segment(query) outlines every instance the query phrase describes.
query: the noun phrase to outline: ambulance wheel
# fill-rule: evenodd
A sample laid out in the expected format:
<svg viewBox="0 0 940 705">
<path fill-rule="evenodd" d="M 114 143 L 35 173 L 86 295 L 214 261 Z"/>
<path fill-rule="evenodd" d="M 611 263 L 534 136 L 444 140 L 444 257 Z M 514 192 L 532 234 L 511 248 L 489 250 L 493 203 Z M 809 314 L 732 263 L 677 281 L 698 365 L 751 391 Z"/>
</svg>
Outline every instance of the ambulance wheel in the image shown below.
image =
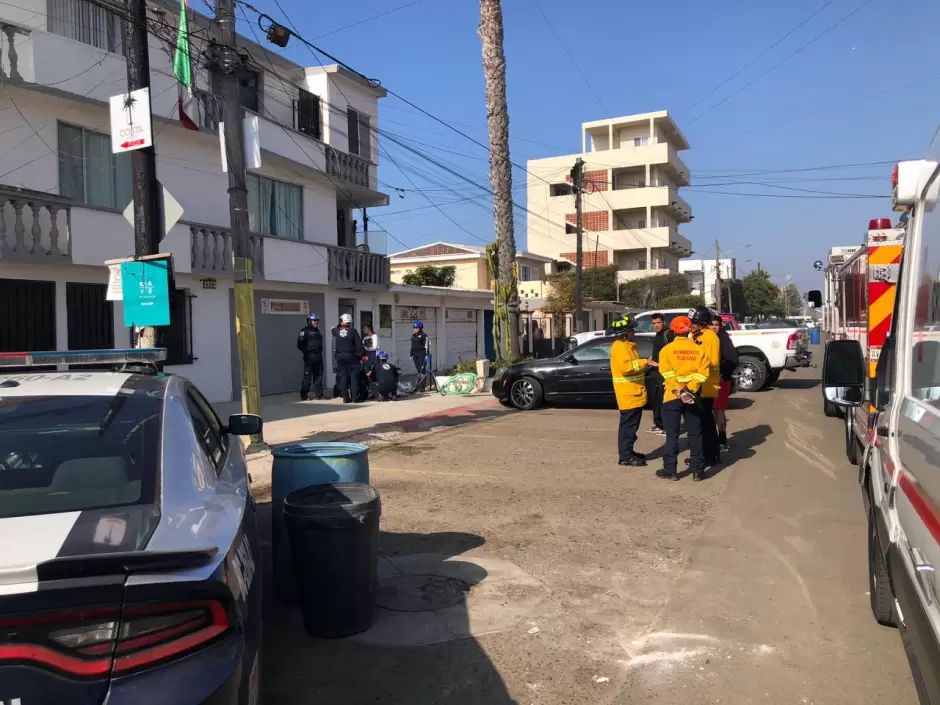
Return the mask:
<svg viewBox="0 0 940 705">
<path fill-rule="evenodd" d="M 877 622 L 884 626 L 893 627 L 897 626 L 894 610 L 894 599 L 884 559 L 879 542 L 874 514 L 875 510 L 873 504 L 868 511 L 868 552 L 870 593 L 870 604 L 873 615 Z"/>
<path fill-rule="evenodd" d="M 859 461 L 858 452 L 858 444 L 854 436 L 853 421 L 852 414 L 846 415 L 845 432 L 845 437 L 846 455 L 851 465 L 857 465 Z"/>
<path fill-rule="evenodd" d="M 841 416 L 840 412 L 840 408 L 836 405 L 829 401 L 824 397 L 823 400 L 823 411 L 825 416 L 831 418 L 837 418 Z"/>
</svg>

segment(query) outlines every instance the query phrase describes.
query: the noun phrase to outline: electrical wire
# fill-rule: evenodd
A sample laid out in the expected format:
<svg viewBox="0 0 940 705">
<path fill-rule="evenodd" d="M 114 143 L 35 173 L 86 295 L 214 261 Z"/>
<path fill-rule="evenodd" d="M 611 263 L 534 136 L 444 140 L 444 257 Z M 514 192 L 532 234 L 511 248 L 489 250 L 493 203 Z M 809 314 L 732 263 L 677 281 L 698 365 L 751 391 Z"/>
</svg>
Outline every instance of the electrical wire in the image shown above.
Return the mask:
<svg viewBox="0 0 940 705">
<path fill-rule="evenodd" d="M 407 3 L 366 18 L 338 28 L 317 36 L 313 39 L 317 40 L 361 25 L 386 16 L 407 8 L 424 2 L 424 0 L 413 0 Z"/>
<path fill-rule="evenodd" d="M 710 113 L 767 75 L 842 24 L 873 2 L 875 0 L 866 0 L 863 2 L 826 29 L 815 36 L 778 62 L 770 67 L 711 107 L 691 119 L 689 124 L 693 124 L 706 115 Z"/>
</svg>

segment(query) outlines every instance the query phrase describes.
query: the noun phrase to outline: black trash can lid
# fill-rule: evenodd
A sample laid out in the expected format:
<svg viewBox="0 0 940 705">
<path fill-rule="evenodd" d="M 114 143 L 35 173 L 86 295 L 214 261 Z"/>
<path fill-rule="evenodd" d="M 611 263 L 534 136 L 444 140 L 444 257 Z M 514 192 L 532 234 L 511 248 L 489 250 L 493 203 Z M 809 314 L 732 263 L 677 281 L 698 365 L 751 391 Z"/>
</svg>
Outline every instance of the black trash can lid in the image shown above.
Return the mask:
<svg viewBox="0 0 940 705">
<path fill-rule="evenodd" d="M 340 517 L 367 511 L 380 502 L 380 496 L 377 490 L 368 484 L 351 482 L 317 485 L 297 490 L 288 494 L 284 501 L 284 512 L 294 516 L 321 517 Z"/>
</svg>

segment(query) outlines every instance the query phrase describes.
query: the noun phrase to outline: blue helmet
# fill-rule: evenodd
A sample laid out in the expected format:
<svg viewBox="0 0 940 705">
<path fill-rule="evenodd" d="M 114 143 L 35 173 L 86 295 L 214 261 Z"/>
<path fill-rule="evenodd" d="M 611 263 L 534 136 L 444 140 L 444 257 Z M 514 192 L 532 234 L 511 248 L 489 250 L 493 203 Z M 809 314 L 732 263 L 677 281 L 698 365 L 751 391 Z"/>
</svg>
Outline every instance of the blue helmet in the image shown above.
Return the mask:
<svg viewBox="0 0 940 705">
<path fill-rule="evenodd" d="M 387 361 L 389 357 L 388 353 L 385 350 L 381 349 L 377 351 L 377 359 L 380 361 Z"/>
<path fill-rule="evenodd" d="M 420 320 L 416 320 L 413 324 L 413 328 L 422 329 L 423 329 L 423 324 Z"/>
<path fill-rule="evenodd" d="M 315 313 L 312 313 L 308 314 L 307 319 L 309 321 L 314 321 L 318 322 L 319 321 L 319 317 Z"/>
</svg>

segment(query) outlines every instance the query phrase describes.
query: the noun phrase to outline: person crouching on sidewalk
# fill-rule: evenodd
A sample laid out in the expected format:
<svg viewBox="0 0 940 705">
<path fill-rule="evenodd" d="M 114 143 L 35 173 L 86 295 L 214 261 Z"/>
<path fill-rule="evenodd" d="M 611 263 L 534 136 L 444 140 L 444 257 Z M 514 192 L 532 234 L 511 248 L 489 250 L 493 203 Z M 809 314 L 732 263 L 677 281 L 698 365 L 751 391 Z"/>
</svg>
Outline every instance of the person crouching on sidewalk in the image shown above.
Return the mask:
<svg viewBox="0 0 940 705">
<path fill-rule="evenodd" d="M 663 468 L 655 473 L 660 478 L 678 480 L 677 465 L 680 429 L 683 420 L 687 432 L 691 455 L 689 464 L 694 482 L 705 478 L 705 462 L 703 438 L 703 417 L 707 414 L 711 423 L 711 413 L 706 411 L 700 396 L 703 384 L 707 382 L 711 367 L 709 359 L 702 348 L 687 337 L 693 326 L 688 317 L 679 316 L 672 320 L 667 338 L 670 342 L 660 352 L 660 371 L 664 379 L 664 399 L 662 407 L 662 417 L 666 434 Z"/>
<path fill-rule="evenodd" d="M 647 465 L 645 455 L 635 452 L 634 448 L 642 416 L 642 412 L 647 402 L 647 392 L 645 382 L 645 371 L 648 361 L 640 358 L 635 341 L 635 319 L 630 314 L 625 314 L 622 319 L 613 323 L 606 333 L 618 336 L 610 349 L 610 364 L 614 390 L 620 412 L 618 439 L 619 464 L 623 466 L 641 467 Z"/>
</svg>

